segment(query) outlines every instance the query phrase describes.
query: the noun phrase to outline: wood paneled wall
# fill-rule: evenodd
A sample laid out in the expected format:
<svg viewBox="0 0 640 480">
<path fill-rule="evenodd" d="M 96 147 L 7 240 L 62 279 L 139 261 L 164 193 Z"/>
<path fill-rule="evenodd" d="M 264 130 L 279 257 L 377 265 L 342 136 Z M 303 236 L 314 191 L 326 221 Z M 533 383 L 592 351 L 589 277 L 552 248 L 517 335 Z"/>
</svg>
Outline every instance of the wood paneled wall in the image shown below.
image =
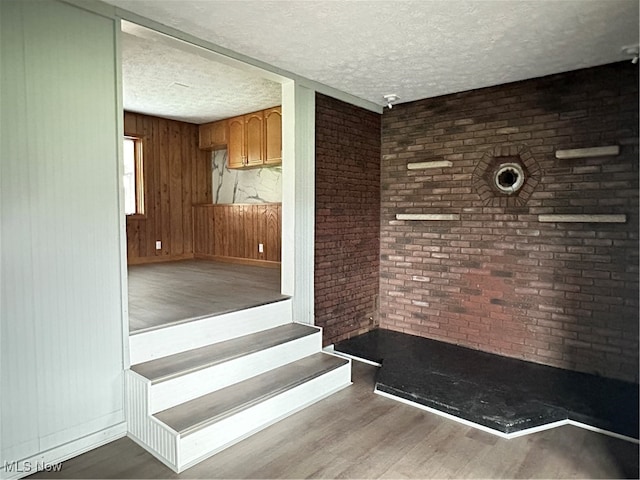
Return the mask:
<svg viewBox="0 0 640 480">
<path fill-rule="evenodd" d="M 220 260 L 238 261 L 244 263 L 278 266 L 281 259 L 281 203 L 269 203 L 267 204 L 226 204 L 200 205 L 194 206 L 194 252 L 196 257 Z M 261 242 L 264 247 L 264 252 L 260 253 L 257 248 Z"/>
<path fill-rule="evenodd" d="M 192 204 L 211 202 L 211 174 L 210 153 L 198 149 L 198 125 L 129 112 L 125 112 L 124 127 L 125 134 L 143 138 L 145 207 L 144 216 L 127 216 L 127 251 L 129 264 L 153 262 L 193 257 L 193 227 Z M 155 245 L 158 240 L 162 242 L 162 249 L 156 250 Z"/>
</svg>

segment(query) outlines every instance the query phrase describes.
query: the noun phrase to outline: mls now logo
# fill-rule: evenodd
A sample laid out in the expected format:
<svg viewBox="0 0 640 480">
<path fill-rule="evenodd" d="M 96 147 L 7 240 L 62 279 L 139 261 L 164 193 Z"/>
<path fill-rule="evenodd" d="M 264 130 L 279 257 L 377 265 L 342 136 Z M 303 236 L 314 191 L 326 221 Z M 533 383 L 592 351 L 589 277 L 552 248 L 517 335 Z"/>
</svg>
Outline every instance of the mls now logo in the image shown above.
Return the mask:
<svg viewBox="0 0 640 480">
<path fill-rule="evenodd" d="M 33 462 L 31 461 L 15 461 L 11 462 L 5 461 L 3 468 L 6 473 L 33 473 L 42 471 L 49 472 L 58 472 L 62 470 L 62 462 L 58 463 Z"/>
</svg>

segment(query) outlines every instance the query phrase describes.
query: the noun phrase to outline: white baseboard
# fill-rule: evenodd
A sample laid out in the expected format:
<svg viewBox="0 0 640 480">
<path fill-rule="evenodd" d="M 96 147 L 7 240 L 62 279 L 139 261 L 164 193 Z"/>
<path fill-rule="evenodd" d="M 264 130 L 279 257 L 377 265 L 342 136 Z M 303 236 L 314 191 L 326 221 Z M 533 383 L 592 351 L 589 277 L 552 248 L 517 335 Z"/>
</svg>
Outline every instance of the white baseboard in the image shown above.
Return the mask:
<svg viewBox="0 0 640 480">
<path fill-rule="evenodd" d="M 609 431 L 596 427 L 586 424 L 572 420 L 567 420 L 567 424 L 609 436 L 637 444 L 640 444 L 640 440 L 635 438 Z"/>
<path fill-rule="evenodd" d="M 634 443 L 640 445 L 640 440 L 623 435 L 571 420 L 567 419 L 561 420 L 511 433 L 505 433 L 500 431 L 432 408 L 379 390 L 376 387 L 373 392 L 379 395 L 426 411 L 474 428 L 481 430 L 505 439 L 511 439 L 555 428 L 566 425 L 571 425 Z"/>
<path fill-rule="evenodd" d="M 323 348 L 323 351 L 345 358 L 346 358 L 363 363 L 378 367 L 382 367 L 382 364 L 366 359 L 335 350 L 334 344 L 330 344 Z"/>
<path fill-rule="evenodd" d="M 5 464 L 0 468 L 1 478 L 9 480 L 19 479 L 35 473 L 40 468 L 57 464 L 82 454 L 118 439 L 126 436 L 127 430 L 126 422 L 123 422 L 113 426 L 73 441 L 38 454 L 20 460 L 15 463 L 20 471 L 10 472 L 4 471 Z"/>
</svg>

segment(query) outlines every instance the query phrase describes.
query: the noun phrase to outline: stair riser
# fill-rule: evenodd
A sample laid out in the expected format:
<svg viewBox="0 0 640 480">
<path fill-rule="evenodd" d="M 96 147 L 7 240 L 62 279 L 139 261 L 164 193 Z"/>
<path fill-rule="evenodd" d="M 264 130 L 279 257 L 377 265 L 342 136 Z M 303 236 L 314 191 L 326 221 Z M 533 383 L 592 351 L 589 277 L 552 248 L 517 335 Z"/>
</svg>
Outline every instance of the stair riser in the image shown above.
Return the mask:
<svg viewBox="0 0 640 480">
<path fill-rule="evenodd" d="M 292 313 L 291 300 L 284 300 L 261 306 L 207 318 L 141 333 L 130 336 L 130 361 L 133 365 L 189 350 L 247 335 L 292 322 Z"/>
<path fill-rule="evenodd" d="M 351 364 L 349 363 L 256 405 L 239 413 L 184 437 L 178 439 L 178 472 L 182 471 L 212 455 L 232 445 L 258 431 L 351 384 Z"/>
<path fill-rule="evenodd" d="M 217 365 L 150 386 L 150 413 L 158 412 L 231 385 L 300 359 L 320 350 L 322 341 L 321 332 L 313 334 Z"/>
</svg>

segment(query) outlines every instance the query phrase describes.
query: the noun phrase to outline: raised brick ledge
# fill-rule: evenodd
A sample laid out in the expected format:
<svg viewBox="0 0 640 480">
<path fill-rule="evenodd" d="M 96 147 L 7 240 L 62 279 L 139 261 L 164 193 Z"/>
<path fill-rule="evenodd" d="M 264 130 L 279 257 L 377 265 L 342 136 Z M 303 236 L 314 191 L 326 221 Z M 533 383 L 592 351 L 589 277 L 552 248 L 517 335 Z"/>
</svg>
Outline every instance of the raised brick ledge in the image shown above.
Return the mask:
<svg viewBox="0 0 640 480">
<path fill-rule="evenodd" d="M 460 214 L 396 214 L 396 220 L 419 221 L 453 221 L 460 220 Z"/>
<path fill-rule="evenodd" d="M 608 146 L 577 149 L 557 150 L 555 153 L 556 158 L 561 159 L 571 159 L 584 158 L 608 156 L 618 156 L 620 149 L 618 145 Z"/>
<path fill-rule="evenodd" d="M 626 214 L 578 214 L 574 215 L 564 214 L 544 214 L 542 215 L 538 215 L 538 222 L 545 222 L 570 223 L 626 223 L 627 219 Z"/>
<path fill-rule="evenodd" d="M 425 162 L 407 163 L 407 169 L 412 170 L 430 169 L 437 168 L 445 168 L 450 167 L 454 164 L 450 161 L 443 161 L 435 161 Z"/>
</svg>

